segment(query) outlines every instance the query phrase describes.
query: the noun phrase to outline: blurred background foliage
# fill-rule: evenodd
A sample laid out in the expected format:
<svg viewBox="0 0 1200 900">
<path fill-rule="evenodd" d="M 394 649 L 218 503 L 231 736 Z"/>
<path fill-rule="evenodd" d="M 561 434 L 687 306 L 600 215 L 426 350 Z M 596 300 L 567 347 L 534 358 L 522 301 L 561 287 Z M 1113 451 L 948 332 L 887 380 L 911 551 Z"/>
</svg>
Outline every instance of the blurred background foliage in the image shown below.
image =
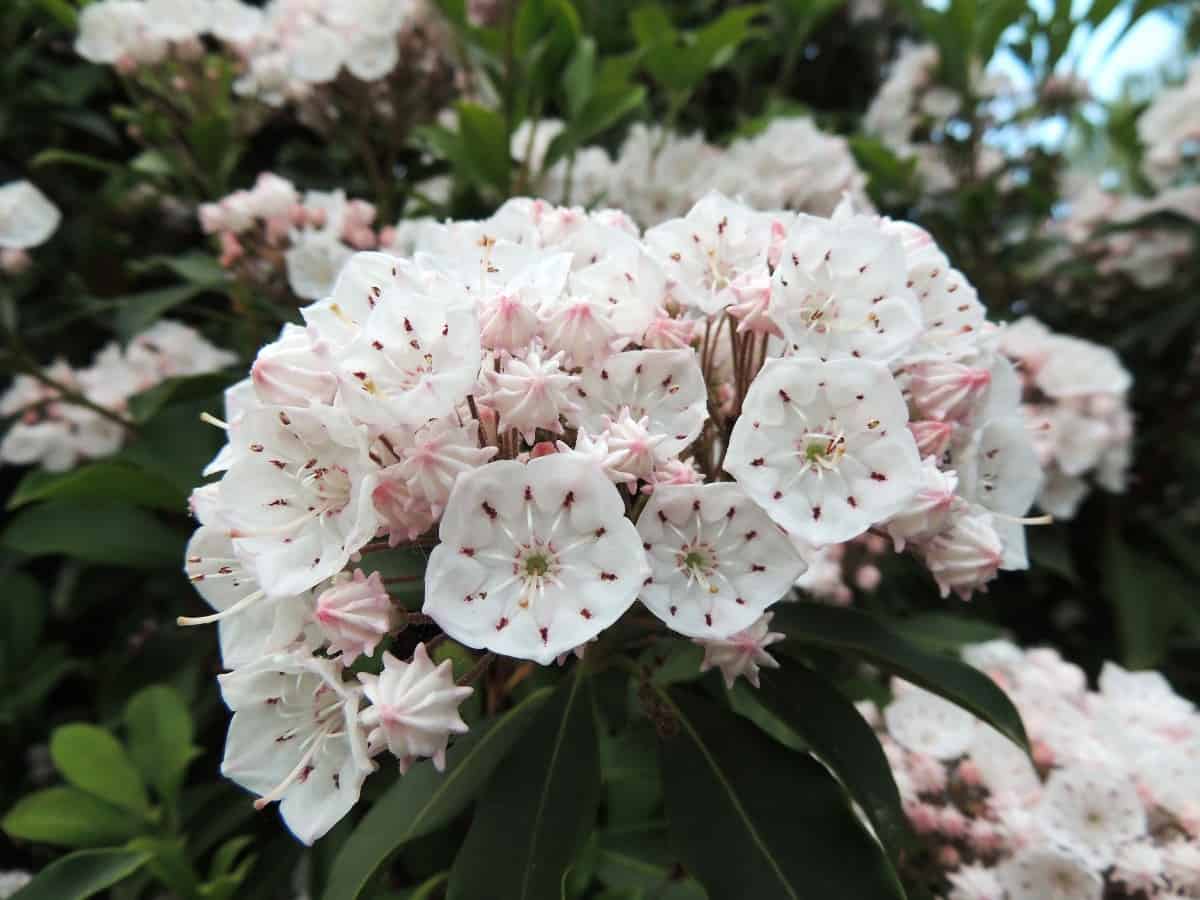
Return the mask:
<svg viewBox="0 0 1200 900">
<path fill-rule="evenodd" d="M 1182 265 L 1167 283 L 1148 288 L 1079 254 L 1054 269 L 1040 263 L 1070 175 L 1090 174 L 1115 189 L 1148 193 L 1135 121 L 1159 86 L 1179 81 L 1200 40 L 1200 14 L 1185 2 L 914 0 L 869 4 L 836 0 L 784 0 L 752 5 L 693 0 L 527 0 L 489 27 L 471 24 L 462 0 L 438 2 L 453 34 L 459 90 L 456 123 L 433 118 L 381 135 L 349 120 L 326 132 L 280 112 L 247 114 L 227 88 L 232 72 L 220 60 L 209 90 L 180 97 L 141 95 L 111 69 L 86 63 L 71 49 L 78 6 L 70 0 L 7 0 L 0 9 L 0 182 L 28 177 L 65 210 L 63 225 L 24 274 L 0 282 L 1 363 L 13 375 L 60 356 L 82 365 L 106 340 L 126 338 L 168 313 L 248 358 L 295 310 L 247 292 L 219 264 L 195 208 L 274 170 L 306 188 L 340 188 L 376 202 L 384 219 L 431 210 L 416 188 L 429 176 L 451 175 L 453 190 L 436 215 L 481 216 L 529 186 L 532 173 L 510 155 L 510 137 L 524 119 L 557 116 L 567 124 L 546 165 L 592 143 L 616 149 L 632 121 L 661 123 L 719 144 L 760 129 L 775 115 L 802 113 L 849 139 L 881 213 L 922 223 L 979 290 L 995 319 L 1034 314 L 1055 329 L 1112 345 L 1134 376 L 1135 476 L 1123 496 L 1094 492 L 1073 521 L 1031 530 L 1031 571 L 1006 574 L 968 605 L 939 598 L 928 578 L 898 555 L 886 561 L 881 589 L 856 601 L 895 620 L 916 641 L 944 649 L 1006 631 L 1025 644 L 1051 643 L 1093 673 L 1104 658 L 1164 670 L 1181 692 L 1200 699 L 1200 358 L 1200 265 Z M 180 567 L 189 527 L 185 499 L 221 438 L 199 419 L 244 368 L 167 383 L 134 399 L 132 437 L 119 455 L 58 476 L 0 468 L 6 508 L 0 546 L 5 588 L 0 613 L 0 808 L 9 810 L 0 839 L 0 868 L 41 869 L 68 848 L 106 848 L 80 862 L 119 899 L 147 896 L 273 898 L 320 890 L 348 823 L 304 855 L 273 814 L 255 815 L 247 797 L 217 774 L 227 716 L 215 688 L 219 662 L 214 631 L 176 629 L 174 618 L 198 607 Z M 905 42 L 931 41 L 940 51 L 939 82 L 959 96 L 961 112 L 939 142 L 958 178 L 952 189 L 930 190 L 908 162 L 862 129 L 863 116 Z M 1117 47 L 1150 18 L 1171 25 L 1179 44 L 1125 78 L 1116 92 L 1061 101 L 1053 92 L 1103 36 Z M 657 799 L 652 742 L 634 730 L 600 748 L 612 813 Z M 437 897 L 462 830 L 456 826 L 413 840 L 401 852 L 397 882 L 417 886 L 385 897 Z M 698 888 L 642 863 L 667 889 L 651 894 L 581 878 L 571 896 L 694 897 Z M 982 69 L 1009 74 L 1031 102 L 998 114 L 979 93 Z M 1200 236 L 1200 224 L 1161 212 L 1151 225 Z M 592 873 L 621 860 L 617 849 L 592 848 Z M 981 173 L 980 155 L 999 149 L 1002 163 Z M 1103 53 L 1088 74 L 1107 71 Z"/>
</svg>

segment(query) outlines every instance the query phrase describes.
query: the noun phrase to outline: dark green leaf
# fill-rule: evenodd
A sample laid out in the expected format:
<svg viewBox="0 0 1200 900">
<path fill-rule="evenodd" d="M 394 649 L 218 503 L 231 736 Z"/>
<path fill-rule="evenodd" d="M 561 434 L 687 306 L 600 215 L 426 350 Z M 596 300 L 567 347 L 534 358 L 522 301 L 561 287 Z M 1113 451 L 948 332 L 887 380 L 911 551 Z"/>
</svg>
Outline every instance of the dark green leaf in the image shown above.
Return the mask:
<svg viewBox="0 0 1200 900">
<path fill-rule="evenodd" d="M 107 173 L 116 173 L 122 171 L 121 166 L 115 163 L 82 153 L 56 148 L 40 151 L 30 162 L 30 168 L 59 164 L 71 165 Z"/>
<path fill-rule="evenodd" d="M 463 151 L 471 166 L 471 172 L 484 187 L 491 187 L 502 192 L 507 191 L 510 173 L 509 139 L 503 116 L 499 113 L 476 103 L 464 101 L 457 104 L 460 139 Z"/>
<path fill-rule="evenodd" d="M 121 305 L 116 317 L 116 329 L 127 340 L 147 328 L 169 311 L 205 292 L 217 288 L 220 284 L 201 284 L 189 283 L 131 295 L 121 298 Z"/>
<path fill-rule="evenodd" d="M 826 900 L 833 897 L 899 900 L 905 896 L 880 847 L 858 821 L 837 781 L 812 757 L 785 748 L 758 731 L 753 725 L 680 688 L 658 690 L 677 715 L 678 731 L 661 742 L 661 759 L 671 840 L 686 867 L 704 885 L 711 900 L 776 900 Z"/>
<path fill-rule="evenodd" d="M 760 701 L 805 739 L 814 754 L 832 770 L 865 813 L 894 861 L 899 861 L 903 851 L 910 846 L 912 838 L 889 763 L 871 727 L 847 698 L 830 682 L 812 670 L 798 665 L 789 665 L 776 670 L 764 670 L 761 674 Z"/>
<path fill-rule="evenodd" d="M 564 74 L 564 85 L 569 121 L 573 121 L 578 115 L 591 96 L 593 88 L 596 62 L 596 46 L 594 38 L 586 37 L 578 43 L 575 54 L 568 65 Z"/>
<path fill-rule="evenodd" d="M 67 472 L 53 473 L 38 469 L 27 473 L 10 496 L 7 507 L 11 510 L 35 501 L 55 499 L 83 502 L 106 501 L 178 511 L 184 508 L 186 495 L 158 476 L 117 459 L 89 463 Z"/>
<path fill-rule="evenodd" d="M 490 780 L 476 808 L 471 827 L 453 865 L 447 892 L 447 900 L 495 900 L 559 900 L 561 885 L 579 847 L 594 824 L 600 781 L 599 761 L 589 679 L 582 664 L 578 664 Z"/>
<path fill-rule="evenodd" d="M 169 402 L 175 402 L 202 397 L 208 397 L 224 390 L 230 383 L 230 378 L 219 372 L 200 375 L 169 378 L 149 389 L 133 396 L 129 401 L 129 410 L 136 423 L 143 423 L 149 420 Z"/>
<path fill-rule="evenodd" d="M 137 693 L 126 706 L 124 719 L 128 738 L 129 752 L 141 773 L 166 801 L 175 802 L 187 768 L 200 751 L 193 743 L 193 727 L 190 712 L 182 697 L 172 688 L 166 685 L 153 685 Z"/>
<path fill-rule="evenodd" d="M 778 605 L 773 626 L 787 633 L 792 645 L 823 647 L 861 658 L 956 703 L 992 725 L 1024 749 L 1029 747 L 1019 714 L 1006 694 L 987 676 L 959 660 L 922 650 L 862 611 L 807 603 Z"/>
<path fill-rule="evenodd" d="M 55 861 L 38 874 L 36 878 L 13 896 L 15 900 L 85 900 L 109 888 L 135 873 L 149 860 L 150 854 L 144 850 L 117 848 L 78 851 Z"/>
<path fill-rule="evenodd" d="M 141 777 L 123 746 L 111 733 L 97 726 L 84 723 L 75 723 L 58 727 L 51 735 L 49 746 L 51 757 L 60 774 L 72 785 L 112 804 L 144 815 L 149 810 L 149 799 Z"/>
<path fill-rule="evenodd" d="M 0 673 L 15 672 L 17 668 L 27 661 L 36 648 L 46 617 L 46 602 L 41 588 L 34 578 L 24 572 L 9 572 L 4 576 L 4 589 L 0 598 Z M 39 660 L 39 668 L 44 660 Z"/>
<path fill-rule="evenodd" d="M 158 269 L 165 269 L 192 283 L 209 286 L 227 281 L 227 275 L 225 271 L 211 254 L 201 251 L 195 251 L 175 256 L 154 256 L 130 264 L 130 269 L 136 274 L 140 274 Z"/>
<path fill-rule="evenodd" d="M 1137 550 L 1126 544 L 1115 531 L 1110 534 L 1104 559 L 1105 591 L 1113 608 L 1123 664 L 1132 669 L 1152 668 L 1160 664 L 1166 653 L 1169 635 L 1180 620 L 1194 591 L 1188 580 L 1153 556 Z"/>
<path fill-rule="evenodd" d="M 988 622 L 953 614 L 930 612 L 893 620 L 889 622 L 900 634 L 922 647 L 932 651 L 959 655 L 963 647 L 1005 637 L 1004 629 Z"/>
<path fill-rule="evenodd" d="M 512 710 L 493 721 L 476 726 L 469 734 L 458 739 L 448 751 L 446 769 L 440 774 L 428 760 L 417 764 L 375 803 L 346 842 L 333 865 L 323 900 L 353 900 L 362 896 L 374 876 L 394 853 L 407 842 L 440 829 L 450 822 L 468 805 L 534 718 L 552 692 L 548 687 L 530 696 Z"/>
<path fill-rule="evenodd" d="M 0 546 L 31 556 L 63 555 L 101 564 L 141 568 L 178 567 L 181 563 L 185 538 L 167 528 L 152 515 L 135 507 L 86 505 L 63 500 L 54 500 L 22 510 L 13 518 L 0 536 Z"/>
<path fill-rule="evenodd" d="M 94 847 L 123 841 L 139 833 L 143 823 L 128 812 L 73 787 L 53 787 L 25 796 L 9 811 L 0 825 L 11 838 L 71 847 Z"/>
<path fill-rule="evenodd" d="M 200 900 L 198 879 L 184 851 L 184 841 L 180 838 L 152 837 L 142 837 L 129 842 L 128 848 L 132 850 L 144 850 L 152 855 L 145 865 L 151 874 L 175 895 L 186 900 Z"/>
</svg>

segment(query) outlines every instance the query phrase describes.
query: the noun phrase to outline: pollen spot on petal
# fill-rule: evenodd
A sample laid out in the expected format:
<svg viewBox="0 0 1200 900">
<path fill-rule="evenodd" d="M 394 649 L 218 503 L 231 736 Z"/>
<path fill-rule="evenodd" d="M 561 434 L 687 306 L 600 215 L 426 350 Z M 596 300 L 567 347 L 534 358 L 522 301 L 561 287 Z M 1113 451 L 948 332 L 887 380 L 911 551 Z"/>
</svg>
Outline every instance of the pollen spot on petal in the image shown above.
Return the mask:
<svg viewBox="0 0 1200 900">
<path fill-rule="evenodd" d="M 493 520 L 497 518 L 497 510 L 486 500 L 482 502 L 481 507 L 484 512 L 489 518 Z"/>
<path fill-rule="evenodd" d="M 615 573 L 601 571 L 600 575 L 601 581 L 611 582 L 616 581 L 618 577 Z"/>
<path fill-rule="evenodd" d="M 766 571 L 766 567 L 764 565 L 756 563 L 751 564 L 751 572 L 757 573 Z"/>
<path fill-rule="evenodd" d="M 822 510 L 821 506 L 812 506 L 812 517 L 814 521 L 818 521 L 820 519 Z"/>
<path fill-rule="evenodd" d="M 548 627 L 540 627 L 539 630 L 539 634 L 544 645 L 548 642 Z"/>
<path fill-rule="evenodd" d="M 580 615 L 585 619 L 591 619 L 592 615 L 591 611 L 587 607 L 580 609 Z"/>
<path fill-rule="evenodd" d="M 882 482 L 887 480 L 887 476 L 884 474 L 877 471 L 873 471 L 869 474 L 871 479 L 877 481 Z"/>
<path fill-rule="evenodd" d="M 853 508 L 857 508 L 858 503 L 855 497 L 851 495 L 847 497 L 847 503 Z"/>
<path fill-rule="evenodd" d="M 497 623 L 495 627 L 495 631 L 500 631 L 507 627 L 509 623 L 508 619 L 502 616 Z"/>
</svg>

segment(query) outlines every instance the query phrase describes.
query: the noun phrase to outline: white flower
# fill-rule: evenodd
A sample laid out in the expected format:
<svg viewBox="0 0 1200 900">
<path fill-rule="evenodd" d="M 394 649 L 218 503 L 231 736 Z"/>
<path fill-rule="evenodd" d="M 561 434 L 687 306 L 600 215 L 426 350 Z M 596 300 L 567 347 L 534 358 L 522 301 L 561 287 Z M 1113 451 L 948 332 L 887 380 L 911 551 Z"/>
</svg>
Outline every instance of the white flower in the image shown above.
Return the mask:
<svg viewBox="0 0 1200 900">
<path fill-rule="evenodd" d="M 1101 900 L 1104 886 L 1102 877 L 1072 853 L 1058 848 L 1035 844 L 1000 865 L 997 870 L 998 877 L 1006 892 L 1006 900 Z"/>
<path fill-rule="evenodd" d="M 365 426 L 357 425 L 340 410 L 322 406 L 305 409 L 262 408 L 247 413 L 237 433 L 249 451 L 237 457 L 221 482 L 220 503 L 232 529 L 238 532 L 233 544 L 269 595 L 287 595 L 305 591 L 341 570 L 351 555 L 374 536 L 378 521 L 371 495 L 377 480 L 376 467 L 367 457 Z"/>
<path fill-rule="evenodd" d="M 792 229 L 775 272 L 770 311 L 772 319 L 779 324 L 794 353 L 828 359 L 847 357 L 889 361 L 899 356 L 914 342 L 922 326 L 916 299 L 907 286 L 905 258 L 900 242 L 880 229 L 873 220 L 852 214 L 847 204 L 831 220 L 803 219 Z"/>
<path fill-rule="evenodd" d="M 479 447 L 479 425 L 473 420 L 462 421 L 456 414 L 430 421 L 411 433 L 401 435 L 390 431 L 379 438 L 395 461 L 382 471 L 381 480 L 401 479 L 413 496 L 429 504 L 434 515 L 440 515 L 458 478 L 490 461 L 498 449 L 490 446 Z"/>
<path fill-rule="evenodd" d="M 1109 348 L 1083 340 L 1055 334 L 1049 355 L 1035 375 L 1035 384 L 1050 397 L 1063 398 L 1102 393 L 1119 394 L 1128 390 L 1133 380 L 1115 353 Z"/>
<path fill-rule="evenodd" d="M 345 65 L 348 71 L 357 78 L 364 81 L 375 81 L 383 78 L 395 68 L 400 58 L 399 45 L 396 35 L 386 31 L 364 30 L 352 41 L 345 59 Z"/>
<path fill-rule="evenodd" d="M 286 323 L 278 339 L 261 348 L 251 369 L 251 377 L 255 391 L 262 403 L 286 406 L 307 406 L 311 404 L 332 404 L 337 393 L 338 379 L 330 369 L 329 361 L 314 346 L 311 336 L 305 329 L 291 323 Z"/>
<path fill-rule="evenodd" d="M 475 386 L 481 359 L 479 328 L 474 309 L 430 285 L 428 292 L 415 290 L 411 279 L 400 277 L 383 283 L 377 300 L 356 340 L 338 360 L 342 388 L 338 401 L 361 420 L 384 428 L 398 424 L 414 427 L 453 412 Z"/>
<path fill-rule="evenodd" d="M 112 64 L 127 55 L 140 57 L 144 54 L 135 52 L 144 42 L 147 29 L 146 6 L 138 0 L 103 0 L 84 7 L 79 14 L 77 26 L 79 31 L 73 48 L 78 54 L 93 63 Z"/>
<path fill-rule="evenodd" d="M 369 745 L 373 750 L 384 746 L 399 759 L 401 772 L 406 772 L 417 757 L 430 757 L 439 771 L 444 769 L 447 744 L 449 735 L 467 733 L 468 727 L 459 715 L 457 706 L 473 692 L 471 687 L 455 685 L 451 660 L 446 660 L 435 666 L 429 656 L 424 643 L 416 645 L 411 662 L 401 662 L 390 653 L 383 653 L 383 672 L 379 676 L 363 673 L 358 675 L 370 705 L 361 714 L 361 724 L 369 730 Z"/>
<path fill-rule="evenodd" d="M 984 784 L 992 793 L 1025 798 L 1037 797 L 1042 784 L 1027 753 L 996 730 L 983 722 L 978 722 L 973 732 L 966 753 L 977 768 Z"/>
<path fill-rule="evenodd" d="M 144 14 L 148 28 L 153 35 L 168 41 L 182 41 L 197 37 L 208 30 L 212 21 L 213 9 L 210 0 L 144 0 Z"/>
<path fill-rule="evenodd" d="M 948 524 L 952 515 L 965 507 L 966 502 L 956 494 L 958 479 L 954 470 L 940 470 L 934 457 L 926 456 L 922 464 L 922 486 L 902 513 L 889 519 L 886 524 L 887 533 L 893 540 L 897 552 L 902 551 L 908 541 L 916 541 L 936 535 Z"/>
<path fill-rule="evenodd" d="M 348 49 L 346 40 L 333 29 L 319 24 L 311 24 L 298 32 L 291 45 L 288 59 L 290 75 L 300 81 L 309 84 L 319 84 L 332 81 L 346 60 Z"/>
<path fill-rule="evenodd" d="M 651 575 L 639 595 L 640 600 L 672 630 L 691 637 L 724 638 L 751 625 L 771 604 L 787 593 L 806 565 L 787 538 L 734 482 L 699 485 L 657 486 L 637 522 L 651 566 Z"/>
<path fill-rule="evenodd" d="M 234 44 L 248 44 L 263 28 L 264 18 L 262 10 L 238 0 L 210 0 L 211 6 L 209 29 L 216 38 Z"/>
<path fill-rule="evenodd" d="M 1004 891 L 994 870 L 978 865 L 969 865 L 950 873 L 946 876 L 951 885 L 951 890 L 946 900 L 1004 900 Z"/>
<path fill-rule="evenodd" d="M 1181 891 L 1192 892 L 1200 889 L 1200 843 L 1194 840 L 1174 840 L 1166 845 L 1163 852 L 1165 863 L 1165 872 L 1173 885 Z"/>
<path fill-rule="evenodd" d="M 1125 775 L 1097 767 L 1074 766 L 1054 770 L 1046 783 L 1038 809 L 1039 820 L 1047 835 L 1059 844 L 1071 850 L 1090 866 L 1102 869 L 1112 864 L 1120 847 L 1143 836 L 1147 829 L 1146 814 L 1133 781 Z"/>
<path fill-rule="evenodd" d="M 177 321 L 162 319 L 130 339 L 126 354 L 126 364 L 137 372 L 146 381 L 154 383 L 166 378 L 198 375 L 218 371 L 236 362 L 238 357 L 235 353 L 217 348 L 195 330 Z"/>
<path fill-rule="evenodd" d="M 906 369 L 910 375 L 909 388 L 912 403 L 926 417 L 940 421 L 965 419 L 972 410 L 981 395 L 990 385 L 991 375 L 988 369 L 947 361 L 936 361 L 916 364 Z"/>
<path fill-rule="evenodd" d="M 646 246 L 671 279 L 673 295 L 682 302 L 707 314 L 717 313 L 737 299 L 729 287 L 741 274 L 766 272 L 766 253 L 771 233 L 771 218 L 712 191 L 698 202 L 684 218 L 671 220 L 648 230 L 644 237 Z"/>
<path fill-rule="evenodd" d="M 759 505 L 793 536 L 816 546 L 850 539 L 907 508 L 924 481 L 914 439 L 906 427 L 908 411 L 893 379 L 884 366 L 863 360 L 843 360 L 824 363 L 810 359 L 792 358 L 769 360 L 749 388 L 731 438 L 724 466 Z"/>
<path fill-rule="evenodd" d="M 440 526 L 441 543 L 432 551 L 427 568 L 424 610 L 452 637 L 466 645 L 548 664 L 558 655 L 584 643 L 614 622 L 632 603 L 649 572 L 640 538 L 614 485 L 586 460 L 555 453 L 523 464 L 510 461 L 493 462 L 459 478 L 452 492 Z"/>
<path fill-rule="evenodd" d="M 768 631 L 773 614 L 768 611 L 747 628 L 726 638 L 703 639 L 694 641 L 704 648 L 705 654 L 700 667 L 701 673 L 715 667 L 720 669 L 727 688 L 731 689 L 738 676 L 743 676 L 755 687 L 759 686 L 759 668 L 779 668 L 779 663 L 765 650 L 769 646 L 786 638 L 785 634 Z"/>
<path fill-rule="evenodd" d="M 0 188 L 0 249 L 28 249 L 44 243 L 60 225 L 61 214 L 52 202 L 35 186 L 27 181 L 9 182 Z"/>
<path fill-rule="evenodd" d="M 582 409 L 578 416 L 578 424 L 593 434 L 603 433 L 627 411 L 627 418 L 637 421 L 646 420 L 645 428 L 649 435 L 663 439 L 655 443 L 654 452 L 661 457 L 676 456 L 696 439 L 707 417 L 707 392 L 695 353 L 690 350 L 643 350 L 620 353 L 608 360 L 601 366 L 584 370 L 581 381 L 575 389 L 576 399 Z M 611 449 L 617 449 L 610 440 Z"/>
<path fill-rule="evenodd" d="M 187 547 L 185 569 L 189 579 L 202 598 L 216 611 L 215 615 L 185 619 L 182 624 L 201 624 L 217 622 L 223 663 L 226 668 L 233 669 L 252 663 L 265 656 L 280 652 L 302 640 L 305 626 L 310 620 L 313 608 L 313 595 L 308 590 L 293 596 L 267 596 L 253 574 L 235 553 L 232 540 L 226 529 L 206 524 L 194 533 Z"/>
<path fill-rule="evenodd" d="M 1147 896 L 1155 896 L 1159 887 L 1168 883 L 1165 871 L 1165 862 L 1163 854 L 1150 840 L 1144 839 L 1123 845 L 1118 849 L 1114 861 L 1114 867 L 1110 875 L 1112 881 L 1122 885 L 1129 894 L 1143 893 Z"/>
<path fill-rule="evenodd" d="M 342 573 L 318 597 L 313 618 L 329 642 L 332 654 L 340 655 L 343 664 L 351 664 L 360 655 L 371 656 L 378 644 L 388 633 L 392 625 L 391 601 L 378 572 L 372 572 L 369 578 L 360 570 L 356 570 L 352 578 L 348 573 Z"/>
<path fill-rule="evenodd" d="M 234 712 L 226 743 L 221 773 L 260 797 L 257 808 L 279 800 L 281 815 L 289 828 L 303 843 L 312 844 L 346 815 L 359 798 L 362 783 L 375 767 L 368 757 L 366 737 L 358 720 L 361 690 L 344 683 L 334 662 L 300 654 L 270 656 L 217 678 L 226 704 Z"/>
<path fill-rule="evenodd" d="M 941 760 L 950 760 L 965 753 L 975 732 L 976 720 L 973 715 L 961 707 L 935 694 L 916 686 L 908 685 L 900 695 L 884 709 L 884 718 L 889 734 L 902 746 L 909 751 L 928 755 Z"/>
<path fill-rule="evenodd" d="M 0 898 L 10 898 L 32 881 L 33 875 L 27 872 L 16 870 L 0 871 Z"/>
<path fill-rule="evenodd" d="M 543 306 L 541 315 L 543 339 L 551 350 L 565 353 L 575 366 L 586 366 L 601 363 L 611 355 L 621 343 L 616 329 L 609 317 L 607 308 L 599 300 L 586 296 L 566 296 Z"/>
<path fill-rule="evenodd" d="M 966 601 L 975 589 L 986 590 L 986 585 L 995 575 L 1002 563 L 1005 548 L 995 527 L 993 517 L 980 507 L 972 506 L 954 516 L 944 530 L 922 545 L 921 550 L 926 564 L 938 585 L 944 598 L 953 590 Z"/>
<path fill-rule="evenodd" d="M 302 299 L 315 300 L 328 296 L 342 267 L 353 254 L 352 250 L 343 244 L 336 234 L 313 230 L 305 230 L 294 236 L 292 246 L 284 253 L 289 285 L 294 294 Z"/>
<path fill-rule="evenodd" d="M 499 413 L 501 428 L 516 428 L 531 445 L 536 431 L 540 428 L 557 434 L 562 432 L 561 417 L 568 417 L 580 408 L 571 400 L 580 377 L 565 371 L 563 351 L 548 356 L 540 347 L 534 347 L 521 358 L 503 354 L 500 371 L 484 371 L 490 390 L 484 399 Z"/>
</svg>

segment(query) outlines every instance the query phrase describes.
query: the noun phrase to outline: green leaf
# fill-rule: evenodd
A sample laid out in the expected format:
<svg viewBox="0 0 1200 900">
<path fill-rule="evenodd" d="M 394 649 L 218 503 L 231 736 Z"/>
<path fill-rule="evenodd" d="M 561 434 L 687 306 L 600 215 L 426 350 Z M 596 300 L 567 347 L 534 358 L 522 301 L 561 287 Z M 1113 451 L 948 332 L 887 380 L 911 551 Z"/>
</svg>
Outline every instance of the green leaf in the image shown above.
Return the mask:
<svg viewBox="0 0 1200 900">
<path fill-rule="evenodd" d="M 68 0 L 38 0 L 38 4 L 63 27 L 70 31 L 75 31 L 77 27 L 77 13 Z"/>
<path fill-rule="evenodd" d="M 0 603 L 0 673 L 15 672 L 35 651 L 46 620 L 46 603 L 41 587 L 33 577 L 23 572 L 9 572 L 4 575 L 4 588 Z"/>
<path fill-rule="evenodd" d="M 1003 628 L 988 622 L 949 613 L 930 612 L 917 614 L 900 619 L 889 620 L 889 624 L 903 636 L 927 650 L 958 655 L 965 646 L 1003 638 L 1007 635 Z"/>
<path fill-rule="evenodd" d="M 590 685 L 583 664 L 577 664 L 491 779 L 474 812 L 472 824 L 452 868 L 447 893 L 448 900 L 495 900 L 559 900 L 564 879 L 577 851 L 594 824 L 600 785 L 600 772 Z"/>
<path fill-rule="evenodd" d="M 153 685 L 137 693 L 127 704 L 124 718 L 128 740 L 129 752 L 139 770 L 162 797 L 173 805 L 176 801 L 187 768 L 201 751 L 193 743 L 193 726 L 190 712 L 185 702 L 176 690 L 166 685 Z"/>
<path fill-rule="evenodd" d="M 211 396 L 224 390 L 230 384 L 230 377 L 220 373 L 210 373 L 199 375 L 175 377 L 167 379 L 149 389 L 136 394 L 129 399 L 129 411 L 135 423 L 141 424 L 149 420 L 169 403 Z"/>
<path fill-rule="evenodd" d="M 1004 31 L 1016 23 L 1027 8 L 1027 0 L 991 0 L 980 8 L 981 14 L 976 23 L 974 45 L 978 60 L 984 63 L 990 60 L 994 54 Z"/>
<path fill-rule="evenodd" d="M 1179 622 L 1195 592 L 1191 582 L 1156 557 L 1137 550 L 1124 542 L 1115 530 L 1109 535 L 1103 563 L 1105 573 L 1104 590 L 1113 608 L 1123 664 L 1132 670 L 1157 667 L 1165 657 L 1171 632 Z"/>
<path fill-rule="evenodd" d="M 13 896 L 14 900 L 85 900 L 113 886 L 137 872 L 151 857 L 146 850 L 115 848 L 77 851 L 55 861 L 38 874 L 36 878 Z"/>
<path fill-rule="evenodd" d="M 531 695 L 507 713 L 489 722 L 475 726 L 470 733 L 456 740 L 448 752 L 445 772 L 439 773 L 428 760 L 418 763 L 374 803 L 345 843 L 333 864 L 322 900 L 353 900 L 362 896 L 374 876 L 405 843 L 433 832 L 447 825 L 465 809 L 534 718 L 551 693 L 551 688 L 544 688 Z"/>
<path fill-rule="evenodd" d="M 796 664 L 774 670 L 763 670 L 759 700 L 804 739 L 814 754 L 831 769 L 865 813 L 893 860 L 898 862 L 903 851 L 911 846 L 912 837 L 889 763 L 873 730 L 854 706 L 833 684 L 811 669 Z"/>
<path fill-rule="evenodd" d="M 0 546 L 29 556 L 62 555 L 100 564 L 144 568 L 177 568 L 181 563 L 185 537 L 168 529 L 152 515 L 136 507 L 87 505 L 65 500 L 53 500 L 22 510 L 13 518 L 0 536 Z"/>
<path fill-rule="evenodd" d="M 148 812 L 150 804 L 146 789 L 138 772 L 124 747 L 111 733 L 97 726 L 84 723 L 75 723 L 58 727 L 51 735 L 49 746 L 51 757 L 60 774 L 72 785 L 110 803 L 140 814 Z"/>
<path fill-rule="evenodd" d="M 152 837 L 142 837 L 129 842 L 128 849 L 147 851 L 152 856 L 145 865 L 153 876 L 175 895 L 186 900 L 199 900 L 198 879 L 184 851 L 184 840 L 180 838 Z"/>
<path fill-rule="evenodd" d="M 211 254 L 201 251 L 195 251 L 175 256 L 158 255 L 130 263 L 130 270 L 137 275 L 158 269 L 165 269 L 192 283 L 208 286 L 225 282 L 228 277 L 225 271 Z"/>
<path fill-rule="evenodd" d="M 122 809 L 75 788 L 63 786 L 45 789 L 23 797 L 7 814 L 0 825 L 11 838 L 71 847 L 101 846 L 123 841 L 137 835 L 143 826 L 140 820 Z"/>
<path fill-rule="evenodd" d="M 7 509 L 12 510 L 32 502 L 51 499 L 78 501 L 109 501 L 175 511 L 183 509 L 187 497 L 174 486 L 160 477 L 117 459 L 89 463 L 67 472 L 53 473 L 43 470 L 32 470 L 25 475 L 8 500 Z"/>
<path fill-rule="evenodd" d="M 881 849 L 856 818 L 841 787 L 821 764 L 810 756 L 786 749 L 737 716 L 681 689 L 657 689 L 678 718 L 678 731 L 660 744 L 670 837 L 685 866 L 706 888 L 711 900 L 741 900 L 745 898 L 815 900 L 842 897 L 903 900 L 904 894 Z"/>
<path fill-rule="evenodd" d="M 462 147 L 471 168 L 471 172 L 482 185 L 492 187 L 502 192 L 507 192 L 510 173 L 509 139 L 503 115 L 474 102 L 462 101 L 457 106 L 460 138 Z"/>
<path fill-rule="evenodd" d="M 122 172 L 122 168 L 119 164 L 89 155 L 58 148 L 52 148 L 39 152 L 30 162 L 30 168 L 36 168 L 52 165 L 70 165 L 110 174 Z"/>
<path fill-rule="evenodd" d="M 596 44 L 594 38 L 586 37 L 579 42 L 575 53 L 565 71 L 563 82 L 566 98 L 569 121 L 575 120 L 591 96 L 593 88 L 596 62 Z"/>
<path fill-rule="evenodd" d="M 1019 715 L 1009 698 L 990 678 L 960 660 L 922 650 L 862 611 L 807 603 L 779 605 L 773 625 L 788 634 L 791 646 L 804 645 L 826 648 L 861 658 L 956 703 L 996 728 L 1024 749 L 1028 750 L 1028 741 Z"/>
<path fill-rule="evenodd" d="M 120 298 L 121 304 L 116 317 L 116 329 L 127 340 L 147 328 L 169 311 L 205 292 L 218 288 L 220 283 L 201 284 L 189 283 L 135 294 Z"/>
</svg>

